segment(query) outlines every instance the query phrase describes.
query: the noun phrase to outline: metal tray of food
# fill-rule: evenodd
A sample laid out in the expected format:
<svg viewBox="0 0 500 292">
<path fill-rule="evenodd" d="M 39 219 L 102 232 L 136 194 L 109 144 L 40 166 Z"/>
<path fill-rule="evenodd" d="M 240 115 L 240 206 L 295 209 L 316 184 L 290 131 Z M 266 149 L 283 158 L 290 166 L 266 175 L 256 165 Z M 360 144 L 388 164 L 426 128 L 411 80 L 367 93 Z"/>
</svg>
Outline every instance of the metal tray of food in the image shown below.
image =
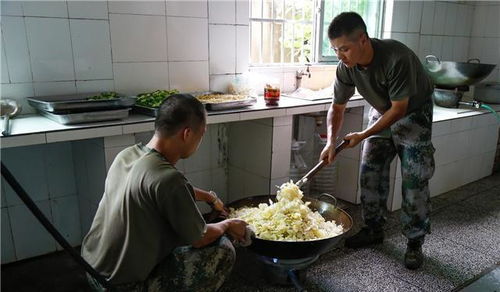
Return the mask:
<svg viewBox="0 0 500 292">
<path fill-rule="evenodd" d="M 138 106 L 137 104 L 133 106 L 133 112 L 136 113 L 143 114 L 149 116 L 156 117 L 158 112 L 158 108 L 147 107 L 139 105 Z"/>
<path fill-rule="evenodd" d="M 133 106 L 135 103 L 136 97 L 124 96 L 117 94 L 117 98 L 101 99 L 97 99 L 93 100 L 88 98 L 96 97 L 99 98 L 102 93 L 84 93 L 82 94 L 66 95 L 35 97 L 29 97 L 28 102 L 30 105 L 39 110 L 54 113 L 70 113 L 87 112 L 95 110 L 102 110 L 121 109 Z"/>
<path fill-rule="evenodd" d="M 198 98 L 205 95 L 213 95 L 215 100 L 217 100 L 217 96 L 221 96 L 221 98 L 228 97 L 229 101 L 220 101 L 220 100 L 212 102 L 204 100 L 200 100 L 205 106 L 207 110 L 211 111 L 215 111 L 235 109 L 247 107 L 252 105 L 256 103 L 257 101 L 255 97 L 229 94 L 225 94 L 220 92 L 197 92 L 191 94 Z M 232 98 L 242 98 L 237 100 L 229 100 Z"/>
<path fill-rule="evenodd" d="M 107 110 L 75 113 L 58 114 L 45 111 L 39 111 L 40 114 L 58 123 L 66 125 L 83 123 L 87 123 L 103 121 L 123 119 L 128 117 L 130 108 L 122 109 Z"/>
</svg>

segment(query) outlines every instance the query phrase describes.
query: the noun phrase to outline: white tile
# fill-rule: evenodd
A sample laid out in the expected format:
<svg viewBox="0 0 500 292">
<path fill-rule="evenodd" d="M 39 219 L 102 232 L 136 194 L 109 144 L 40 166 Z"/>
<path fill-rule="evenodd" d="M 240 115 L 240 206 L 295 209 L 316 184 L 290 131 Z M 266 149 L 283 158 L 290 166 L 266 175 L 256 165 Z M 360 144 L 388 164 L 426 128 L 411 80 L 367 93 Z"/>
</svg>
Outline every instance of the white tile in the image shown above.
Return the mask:
<svg viewBox="0 0 500 292">
<path fill-rule="evenodd" d="M 68 12 L 67 8 L 66 1 L 23 1 L 24 16 L 34 16 L 55 17 L 68 17 Z"/>
<path fill-rule="evenodd" d="M 3 177 L 1 178 L 0 187 L 1 204 L 0 206 L 1 208 L 6 207 L 7 207 L 7 203 L 6 196 L 5 186 L 7 183 Z"/>
<path fill-rule="evenodd" d="M 135 138 L 135 143 L 138 143 L 147 144 L 153 136 L 154 134 L 153 130 L 148 132 L 143 132 L 134 134 Z"/>
<path fill-rule="evenodd" d="M 69 27 L 69 19 L 35 18 L 25 18 L 26 23 L 33 76 L 33 81 L 53 81 L 74 80 L 74 70 Z"/>
<path fill-rule="evenodd" d="M 248 72 L 248 68 L 250 60 L 249 57 L 250 38 L 249 31 L 249 27 L 245 26 L 237 26 L 236 29 L 236 73 L 243 73 Z"/>
<path fill-rule="evenodd" d="M 358 184 L 359 167 L 359 163 L 358 161 L 346 158 L 338 158 L 338 182 L 342 182 L 338 184 L 340 190 L 334 195 L 338 198 L 351 202 L 355 202 L 357 194 L 356 192 Z"/>
<path fill-rule="evenodd" d="M 457 20 L 455 28 L 454 35 L 461 36 L 467 36 L 471 35 L 467 32 L 470 32 L 470 27 L 466 27 L 466 18 L 468 17 L 467 12 L 467 5 L 457 5 L 457 14 L 456 18 Z"/>
<path fill-rule="evenodd" d="M 226 203 L 228 202 L 227 193 L 227 179 L 226 168 L 222 168 L 212 169 L 211 172 L 211 176 L 212 181 L 211 184 L 212 190 L 216 192 L 218 197 L 221 198 L 222 201 Z"/>
<path fill-rule="evenodd" d="M 79 199 L 79 209 L 80 215 L 81 233 L 82 239 L 83 241 L 83 237 L 87 234 L 90 229 L 93 220 L 98 207 L 96 204 L 92 204 L 87 200 L 80 198 Z"/>
<path fill-rule="evenodd" d="M 432 34 L 437 35 L 443 35 L 444 33 L 444 28 L 446 21 L 446 6 L 447 4 L 443 2 L 436 2 L 435 6 L 434 15 L 434 19 L 432 29 Z"/>
<path fill-rule="evenodd" d="M 23 16 L 23 11 L 22 2 L 20 1 L 1 1 L 1 7 L 0 9 L 1 15 L 18 16 Z"/>
<path fill-rule="evenodd" d="M 45 150 L 47 178 L 49 193 L 49 197 L 53 198 L 71 195 L 76 195 L 76 187 L 73 164 L 72 145 L 68 142 L 64 143 L 51 143 L 46 145 Z"/>
<path fill-rule="evenodd" d="M 428 54 L 429 55 L 433 54 L 432 49 L 432 37 L 423 35 L 424 36 L 421 36 L 419 44 L 419 57 L 422 62 L 425 62 L 425 58 Z"/>
<path fill-rule="evenodd" d="M 106 148 L 110 147 L 125 146 L 130 146 L 134 144 L 135 144 L 135 136 L 130 134 L 131 135 L 124 135 L 112 136 L 104 137 L 104 147 Z"/>
<path fill-rule="evenodd" d="M 16 250 L 17 260 L 28 258 L 39 255 L 55 251 L 56 249 L 55 241 L 29 210 L 25 205 L 19 205 L 9 208 L 14 244 Z M 38 201 L 37 205 L 44 215 L 51 221 L 50 205 L 48 200 L 39 202 Z"/>
<path fill-rule="evenodd" d="M 444 40 L 442 36 L 432 36 L 431 39 L 431 50 L 432 54 L 433 54 L 439 58 L 442 59 L 442 53 L 443 42 Z M 443 58 L 443 61 L 447 61 L 448 60 L 444 60 Z"/>
<path fill-rule="evenodd" d="M 135 14 L 156 15 L 165 15 L 165 1 L 108 1 L 109 9 L 110 13 Z"/>
<path fill-rule="evenodd" d="M 64 81 L 62 82 L 42 82 L 33 84 L 35 96 L 60 95 L 71 94 L 76 94 L 76 86 L 74 81 Z"/>
<path fill-rule="evenodd" d="M 236 65 L 236 27 L 227 25 L 209 25 L 210 34 L 209 32 L 210 46 L 210 74 L 218 74 L 235 73 Z"/>
<path fill-rule="evenodd" d="M 1 87 L 2 97 L 15 99 L 22 106 L 22 110 L 21 114 L 33 113 L 36 111 L 32 107 L 28 105 L 26 97 L 30 97 L 34 96 L 33 85 L 32 83 L 20 83 L 18 84 L 2 84 Z"/>
<path fill-rule="evenodd" d="M 419 45 L 420 35 L 416 33 L 408 33 L 406 37 L 406 45 L 416 54 L 418 54 L 419 49 Z"/>
<path fill-rule="evenodd" d="M 474 10 L 472 26 L 471 36 L 475 37 L 484 36 L 484 35 L 486 28 L 486 21 L 488 14 L 488 7 L 486 6 L 475 6 Z"/>
<path fill-rule="evenodd" d="M 394 1 L 393 12 L 392 28 L 390 29 L 394 32 L 407 32 L 408 30 L 408 22 L 410 6 L 410 2 L 408 1 Z"/>
<path fill-rule="evenodd" d="M 239 113 L 235 113 L 235 114 L 213 115 L 208 116 L 207 120 L 207 124 L 211 124 L 226 123 L 238 121 L 242 118 L 241 117 Z"/>
<path fill-rule="evenodd" d="M 437 136 L 432 138 L 432 142 L 435 149 L 434 157 L 436 166 L 443 165 L 450 162 L 450 153 L 448 150 L 449 142 L 448 144 L 450 135 L 446 135 L 442 136 Z"/>
<path fill-rule="evenodd" d="M 15 250 L 13 242 L 12 235 L 10 220 L 8 210 L 7 208 L 1 208 L 1 247 L 2 245 L 1 252 L 1 263 L 4 264 L 15 261 L 16 259 Z"/>
<path fill-rule="evenodd" d="M 290 151 L 282 151 L 278 152 L 273 152 L 272 156 L 271 171 L 271 178 L 276 178 L 285 177 L 289 176 L 290 168 Z M 254 159 L 258 159 L 260 158 L 256 158 Z"/>
<path fill-rule="evenodd" d="M 201 17 L 207 17 L 208 9 L 207 0 L 196 0 L 192 1 L 174 0 L 167 0 L 167 16 L 178 16 Z"/>
<path fill-rule="evenodd" d="M 460 20 L 457 21 L 457 17 L 458 7 L 460 5 L 453 3 L 446 3 L 446 20 L 445 25 L 444 34 L 448 36 L 452 36 L 455 35 L 455 32 L 457 24 Z"/>
<path fill-rule="evenodd" d="M 422 14 L 423 10 L 423 2 L 421 1 L 410 1 L 408 24 L 408 28 L 407 31 L 409 32 L 413 32 L 415 33 L 420 32 Z"/>
<path fill-rule="evenodd" d="M 147 61 L 167 61 L 167 55 L 166 24 L 165 17 L 157 16 L 129 15 L 122 15 L 110 14 L 111 44 L 114 62 L 123 62 L 132 61 L 136 62 Z"/>
<path fill-rule="evenodd" d="M 126 94 L 137 94 L 143 92 L 159 89 L 169 89 L 168 68 L 168 62 L 150 62 L 148 63 L 113 63 L 114 71 L 115 87 L 116 91 Z"/>
<path fill-rule="evenodd" d="M 34 201 L 41 201 L 49 199 L 46 171 L 45 158 L 45 145 L 37 145 L 35 146 L 20 147 L 5 149 L 2 150 L 2 159 L 5 165 L 28 194 Z M 17 195 L 9 185 L 5 185 L 6 197 L 8 206 L 18 205 L 23 204 Z"/>
<path fill-rule="evenodd" d="M 226 24 L 234 24 L 236 17 L 235 13 L 236 11 L 236 4 L 234 0 L 223 1 L 215 0 L 209 0 L 208 4 L 209 8 L 209 23 Z"/>
<path fill-rule="evenodd" d="M 169 61 L 195 61 L 208 60 L 208 24 L 207 19 L 188 18 L 176 17 L 167 17 L 168 54 Z"/>
<path fill-rule="evenodd" d="M 210 169 L 210 158 L 211 154 L 210 149 L 210 137 L 205 135 L 197 151 L 191 156 L 185 160 L 185 173 L 197 172 Z"/>
<path fill-rule="evenodd" d="M 464 25 L 466 29 L 465 32 L 465 36 L 469 36 L 468 37 L 472 36 L 473 23 L 474 19 L 474 6 L 470 5 L 466 5 L 466 12 L 465 25 Z"/>
<path fill-rule="evenodd" d="M 453 51 L 453 60 L 457 61 L 462 62 L 466 61 L 467 57 L 468 48 L 469 38 L 461 37 L 456 37 L 454 38 Z"/>
<path fill-rule="evenodd" d="M 433 1 L 424 1 L 421 25 L 421 33 L 424 34 L 431 34 L 433 28 L 434 18 L 435 2 Z"/>
<path fill-rule="evenodd" d="M 105 150 L 97 145 L 93 145 L 89 144 L 85 149 L 85 155 L 87 171 L 88 182 L 93 182 L 89 186 L 87 196 L 91 204 L 98 204 L 102 198 L 104 191 L 104 186 L 106 175 L 106 171 Z"/>
<path fill-rule="evenodd" d="M 3 49 L 5 50 L 6 58 L 2 62 L 2 67 L 6 60 L 7 60 L 8 69 L 11 82 L 15 83 L 26 82 L 32 82 L 32 77 L 29 59 L 28 47 L 26 31 L 24 20 L 22 17 L 14 17 L 4 16 L 2 19 L 2 31 L 4 43 Z"/>
<path fill-rule="evenodd" d="M 46 143 L 46 139 L 45 134 L 30 134 L 32 135 L 28 135 L 12 136 L 7 138 L 3 138 L 1 139 L 1 143 L 2 149 L 15 147 L 26 146 L 42 144 Z"/>
<path fill-rule="evenodd" d="M 391 39 L 397 40 L 398 41 L 404 44 L 406 44 L 406 35 L 407 35 L 406 33 L 394 32 L 391 35 Z"/>
<path fill-rule="evenodd" d="M 88 129 L 75 130 L 71 130 L 56 132 L 47 133 L 46 138 L 47 136 L 47 143 L 60 142 L 67 141 L 80 140 L 92 138 L 102 137 L 116 135 L 121 135 L 122 131 L 121 126 L 111 126 L 109 127 L 104 127 Z"/>
<path fill-rule="evenodd" d="M 194 187 L 199 188 L 205 190 L 210 190 L 212 189 L 211 180 L 211 174 L 209 170 L 205 170 L 207 171 L 203 171 L 191 173 L 187 173 L 186 176 L 189 181 L 192 185 Z"/>
<path fill-rule="evenodd" d="M 475 44 L 479 44 L 482 40 L 482 38 L 476 37 L 471 37 L 470 40 L 469 44 L 468 57 L 471 58 L 480 58 L 481 56 L 482 46 Z"/>
<path fill-rule="evenodd" d="M 233 161 L 235 155 L 242 155 L 244 162 L 244 169 L 256 175 L 263 177 L 271 177 L 271 168 L 272 160 L 270 151 L 272 143 L 271 132 L 271 127 L 265 126 L 255 123 L 247 123 L 245 129 L 243 143 L 246 144 L 244 148 L 235 152 L 233 156 Z M 259 155 L 249 155 L 246 153 L 259 153 Z M 283 150 L 281 155 L 277 154 L 279 158 L 283 156 Z M 288 175 L 287 173 L 280 176 Z"/>
<path fill-rule="evenodd" d="M 286 109 L 269 109 L 267 110 L 263 110 L 247 112 L 243 112 L 240 114 L 241 120 L 252 120 L 268 118 L 284 116 L 286 115 Z"/>
<path fill-rule="evenodd" d="M 441 122 L 434 122 L 432 125 L 432 137 L 445 135 L 449 134 L 451 125 L 451 122 L 449 121 L 443 121 Z"/>
<path fill-rule="evenodd" d="M 65 197 L 58 198 L 50 201 L 52 213 L 53 223 L 55 227 L 68 242 L 72 246 L 77 246 L 81 244 L 81 233 L 80 218 L 79 207 L 78 203 L 77 196 L 67 196 Z M 62 249 L 58 244 L 58 249 L 62 251 Z"/>
<path fill-rule="evenodd" d="M 182 92 L 203 91 L 207 91 L 209 88 L 209 70 L 208 61 L 196 61 L 194 62 L 170 62 L 169 65 L 170 87 L 178 89 Z"/>
<path fill-rule="evenodd" d="M 108 7 L 107 2 L 103 1 L 67 1 L 69 16 L 71 18 L 82 18 L 103 19 L 108 19 Z"/>
<path fill-rule="evenodd" d="M 500 42 L 500 38 L 484 38 L 482 42 L 482 54 L 481 61 L 482 63 L 493 64 L 497 64 L 500 60 L 500 48 L 499 46 Z"/>
<path fill-rule="evenodd" d="M 441 58 L 444 60 L 448 60 L 459 61 L 457 60 L 453 60 L 453 48 L 454 42 L 453 37 L 449 36 L 445 36 L 441 38 L 443 39 L 442 47 L 442 53 Z"/>
<path fill-rule="evenodd" d="M 479 171 L 480 173 L 480 177 L 484 177 L 488 176 L 492 174 L 493 167 L 495 159 L 496 151 L 489 151 L 491 152 L 484 153 L 482 156 L 482 161 L 481 166 Z"/>
<path fill-rule="evenodd" d="M 115 91 L 114 85 L 114 81 L 112 80 L 92 80 L 88 81 L 76 81 L 76 87 L 77 93 L 99 92 L 108 91 Z"/>
<path fill-rule="evenodd" d="M 109 25 L 107 21 L 99 20 L 77 20 L 71 19 L 70 26 L 74 59 L 76 78 L 78 80 L 101 79 L 113 79 Z"/>
<path fill-rule="evenodd" d="M 250 5 L 250 1 L 248 0 L 236 0 L 236 24 L 248 25 L 249 23 Z"/>
<path fill-rule="evenodd" d="M 245 183 L 244 172 L 240 169 L 236 167 L 229 166 L 228 169 L 228 194 L 227 198 L 228 202 L 230 202 L 246 197 L 245 192 Z"/>
<path fill-rule="evenodd" d="M 7 58 L 5 52 L 5 46 L 2 46 L 1 51 L 1 61 L 1 83 L 10 83 L 10 79 L 8 69 L 7 62 Z"/>
<path fill-rule="evenodd" d="M 277 151 L 290 151 L 291 147 L 292 133 L 292 127 L 290 126 L 280 126 L 278 127 L 273 127 L 273 136 L 272 141 L 273 144 L 272 149 L 273 153 Z"/>
<path fill-rule="evenodd" d="M 472 123 L 473 119 L 471 118 L 460 118 L 462 119 L 457 119 L 451 120 L 450 132 L 459 132 L 468 130 L 472 128 Z"/>
</svg>

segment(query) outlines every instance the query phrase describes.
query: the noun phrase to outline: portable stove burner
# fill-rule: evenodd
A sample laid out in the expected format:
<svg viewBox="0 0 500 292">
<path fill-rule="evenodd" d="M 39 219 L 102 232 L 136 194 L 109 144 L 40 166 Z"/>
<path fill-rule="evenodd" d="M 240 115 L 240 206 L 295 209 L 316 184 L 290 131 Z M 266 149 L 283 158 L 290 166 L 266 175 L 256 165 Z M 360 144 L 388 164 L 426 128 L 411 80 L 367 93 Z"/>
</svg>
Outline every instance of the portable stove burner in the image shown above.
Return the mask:
<svg viewBox="0 0 500 292">
<path fill-rule="evenodd" d="M 300 283 L 304 281 L 306 277 L 306 271 L 305 269 L 319 258 L 319 255 L 315 255 L 317 256 L 312 257 L 297 259 L 283 259 L 273 258 L 262 256 L 258 256 L 259 260 L 265 264 L 264 267 L 266 271 L 265 275 L 266 275 L 267 280 L 273 284 L 286 285 L 292 285 L 296 287 L 298 291 L 305 291 L 305 290 Z"/>
</svg>

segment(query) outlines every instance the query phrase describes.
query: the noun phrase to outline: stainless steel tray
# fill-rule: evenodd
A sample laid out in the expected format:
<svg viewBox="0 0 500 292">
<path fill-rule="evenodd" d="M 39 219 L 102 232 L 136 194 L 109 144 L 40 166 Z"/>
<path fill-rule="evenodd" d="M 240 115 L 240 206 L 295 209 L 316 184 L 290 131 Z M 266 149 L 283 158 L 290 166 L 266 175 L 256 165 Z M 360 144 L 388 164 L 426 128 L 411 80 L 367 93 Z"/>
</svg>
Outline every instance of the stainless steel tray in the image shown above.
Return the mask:
<svg viewBox="0 0 500 292">
<path fill-rule="evenodd" d="M 157 116 L 158 110 L 160 108 L 155 108 L 147 107 L 139 105 L 134 105 L 133 108 L 133 112 L 150 116 L 155 117 Z"/>
<path fill-rule="evenodd" d="M 242 100 L 224 102 L 216 103 L 203 103 L 208 111 L 215 111 L 226 110 L 242 108 L 250 106 L 256 103 L 257 101 L 256 97 L 248 96 L 246 99 Z M 191 94 L 196 97 L 201 95 L 210 94 L 224 94 L 220 92 L 196 92 Z"/>
<path fill-rule="evenodd" d="M 112 110 L 96 111 L 76 113 L 60 114 L 52 113 L 45 111 L 39 111 L 40 114 L 54 121 L 65 125 L 82 123 L 86 123 L 103 121 L 123 119 L 128 117 L 130 109 L 126 108 L 127 109 L 118 109 Z"/>
<path fill-rule="evenodd" d="M 87 112 L 95 110 L 100 110 L 121 109 L 133 106 L 135 103 L 136 98 L 119 95 L 119 98 L 104 100 L 89 100 L 86 98 L 101 94 L 99 93 L 85 93 L 83 94 L 66 95 L 37 97 L 32 97 L 28 98 L 28 103 L 35 108 L 39 110 L 54 113 L 63 113 L 67 114 L 70 113 Z"/>
</svg>

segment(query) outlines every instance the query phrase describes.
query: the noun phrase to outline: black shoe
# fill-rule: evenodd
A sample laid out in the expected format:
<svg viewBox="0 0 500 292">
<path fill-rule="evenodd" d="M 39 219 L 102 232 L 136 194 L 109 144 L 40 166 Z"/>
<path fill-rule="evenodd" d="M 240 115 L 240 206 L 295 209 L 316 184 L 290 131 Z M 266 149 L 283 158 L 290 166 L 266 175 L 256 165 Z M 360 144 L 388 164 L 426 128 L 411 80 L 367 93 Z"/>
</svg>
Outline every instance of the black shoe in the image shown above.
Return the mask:
<svg viewBox="0 0 500 292">
<path fill-rule="evenodd" d="M 405 255 L 404 261 L 405 265 L 408 269 L 413 270 L 420 268 L 422 266 L 424 258 L 422 251 L 422 247 L 423 241 L 419 240 L 409 240 L 407 245 L 407 249 Z"/>
<path fill-rule="evenodd" d="M 363 227 L 359 232 L 352 236 L 346 239 L 345 246 L 349 248 L 359 248 L 377 244 L 383 243 L 384 235 L 382 228 L 373 229 L 369 227 Z"/>
</svg>

